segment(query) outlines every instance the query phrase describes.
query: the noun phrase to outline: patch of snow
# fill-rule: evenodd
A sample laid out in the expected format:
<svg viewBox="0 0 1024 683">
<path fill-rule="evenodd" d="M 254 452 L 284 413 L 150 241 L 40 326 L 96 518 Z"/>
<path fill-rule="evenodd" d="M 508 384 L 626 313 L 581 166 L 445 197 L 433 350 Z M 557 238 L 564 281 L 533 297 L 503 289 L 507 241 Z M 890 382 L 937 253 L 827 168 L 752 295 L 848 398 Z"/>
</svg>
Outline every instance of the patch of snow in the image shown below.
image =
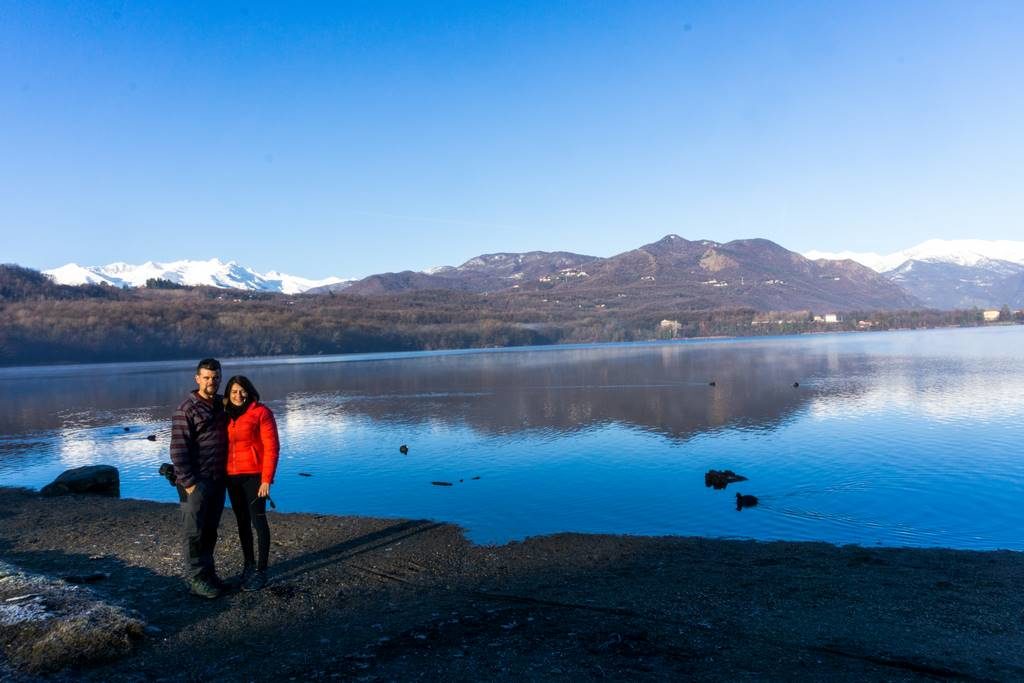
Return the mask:
<svg viewBox="0 0 1024 683">
<path fill-rule="evenodd" d="M 40 598 L 35 598 L 30 601 L 0 604 L 0 625 L 7 626 L 12 626 L 21 623 L 33 621 L 43 621 L 51 616 Z"/>
<path fill-rule="evenodd" d="M 84 267 L 73 263 L 43 272 L 60 284 L 75 285 L 104 282 L 116 287 L 143 287 L 148 279 L 161 279 L 184 285 L 240 289 L 254 291 L 269 291 L 295 295 L 315 287 L 348 282 L 353 280 L 334 277 L 311 279 L 273 271 L 263 274 L 232 261 L 223 262 L 216 258 L 204 261 L 182 260 L 164 263 L 149 261 L 139 265 L 116 262 L 101 266 Z"/>
<path fill-rule="evenodd" d="M 286 274 L 275 271 L 270 271 L 262 276 L 267 283 L 280 283 L 278 291 L 287 294 L 295 294 L 304 292 L 314 288 L 342 283 L 347 281 L 335 276 L 321 279 L 310 279 Z"/>
<path fill-rule="evenodd" d="M 104 283 L 115 286 L 121 286 L 117 279 L 101 274 L 96 267 L 84 267 L 74 263 L 69 263 L 61 267 L 42 272 L 46 275 L 50 276 L 56 283 L 70 285 L 97 284 Z"/>
<path fill-rule="evenodd" d="M 1024 265 L 1024 241 L 998 240 L 947 240 L 933 239 L 921 243 L 913 247 L 886 255 L 869 252 L 834 252 L 808 251 L 803 254 L 806 258 L 814 260 L 823 258 L 833 260 L 851 259 L 878 272 L 887 272 L 902 266 L 909 261 L 921 261 L 952 264 L 973 267 L 986 267 L 990 261 L 1006 261 Z"/>
</svg>

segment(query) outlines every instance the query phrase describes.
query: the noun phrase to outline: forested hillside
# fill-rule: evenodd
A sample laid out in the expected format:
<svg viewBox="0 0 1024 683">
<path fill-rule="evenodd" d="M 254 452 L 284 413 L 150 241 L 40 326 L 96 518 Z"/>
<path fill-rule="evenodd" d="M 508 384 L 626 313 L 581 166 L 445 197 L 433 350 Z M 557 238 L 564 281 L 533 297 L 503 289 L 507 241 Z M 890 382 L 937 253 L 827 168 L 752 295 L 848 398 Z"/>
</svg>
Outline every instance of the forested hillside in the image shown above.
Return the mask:
<svg viewBox="0 0 1024 683">
<path fill-rule="evenodd" d="M 0 265 L 0 364 L 153 360 L 210 356 L 254 356 L 290 354 L 322 354 L 490 347 L 580 342 L 602 342 L 733 335 L 758 335 L 857 328 L 863 320 L 870 329 L 980 324 L 980 311 L 849 312 L 833 323 L 814 322 L 813 316 L 824 311 L 766 313 L 747 308 L 707 311 L 686 295 L 630 289 L 616 293 L 585 291 L 554 298 L 550 292 L 508 292 L 490 295 L 447 291 L 422 291 L 370 297 L 341 294 L 285 295 L 201 287 L 168 289 L 158 285 L 128 291 L 104 286 L 56 286 L 34 270 Z"/>
</svg>

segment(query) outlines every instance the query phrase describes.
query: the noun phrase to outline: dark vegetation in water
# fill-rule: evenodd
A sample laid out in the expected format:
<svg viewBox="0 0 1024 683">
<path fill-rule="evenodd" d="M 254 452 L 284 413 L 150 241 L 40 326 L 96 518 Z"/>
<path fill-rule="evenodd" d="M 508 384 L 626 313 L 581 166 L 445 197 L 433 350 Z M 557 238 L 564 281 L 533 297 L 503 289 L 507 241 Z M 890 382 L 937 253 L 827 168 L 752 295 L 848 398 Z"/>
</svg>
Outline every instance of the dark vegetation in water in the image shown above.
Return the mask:
<svg viewBox="0 0 1024 683">
<path fill-rule="evenodd" d="M 747 481 L 747 477 L 738 474 L 729 469 L 721 471 L 711 469 L 705 473 L 704 483 L 705 487 L 712 488 L 716 490 L 724 490 L 729 484 L 743 481 Z"/>
<path fill-rule="evenodd" d="M 752 336 L 824 331 L 982 325 L 982 311 L 934 311 L 846 312 L 839 323 L 815 323 L 813 311 L 766 313 L 747 308 L 708 310 L 708 302 L 688 291 L 627 287 L 554 295 L 543 291 L 482 294 L 450 291 L 424 291 L 374 296 L 335 294 L 288 295 L 201 287 L 152 287 L 124 290 L 104 285 L 67 286 L 55 284 L 40 272 L 4 264 L 0 269 L 0 364 L 131 361 L 222 356 L 302 355 L 495 347 L 568 343 L 615 342 L 712 336 Z"/>
</svg>

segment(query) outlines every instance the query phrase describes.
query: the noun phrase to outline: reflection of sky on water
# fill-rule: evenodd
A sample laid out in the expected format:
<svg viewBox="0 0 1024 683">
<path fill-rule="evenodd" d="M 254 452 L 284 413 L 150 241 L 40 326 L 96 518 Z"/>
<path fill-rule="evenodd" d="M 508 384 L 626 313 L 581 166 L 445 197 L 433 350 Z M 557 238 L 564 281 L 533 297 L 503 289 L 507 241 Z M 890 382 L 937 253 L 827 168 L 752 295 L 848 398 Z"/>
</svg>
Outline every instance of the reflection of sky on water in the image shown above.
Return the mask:
<svg viewBox="0 0 1024 683">
<path fill-rule="evenodd" d="M 1024 392 L 1020 392 L 1021 369 L 977 362 L 963 365 L 952 374 L 939 363 L 910 365 L 886 372 L 879 371 L 854 379 L 840 378 L 826 387 L 836 390 L 823 392 L 811 402 L 810 411 L 816 417 L 853 417 L 896 410 L 913 411 L 933 420 L 957 420 L 973 423 L 998 422 L 1010 417 L 1024 414 Z M 852 391 L 844 391 L 852 383 L 857 384 Z"/>
<path fill-rule="evenodd" d="M 98 434 L 93 433 L 101 430 L 62 430 L 57 437 L 58 458 L 63 466 L 70 468 L 96 463 L 97 453 L 102 453 L 104 459 L 117 461 L 122 466 L 145 465 L 153 462 L 154 457 L 161 457 L 167 446 L 149 442 L 144 436 L 137 433 L 133 434 L 117 433 L 107 434 L 109 427 Z"/>
<path fill-rule="evenodd" d="M 456 354 L 378 354 L 376 358 L 225 362 L 225 374 L 249 374 L 279 419 L 283 448 L 281 471 L 273 493 L 282 509 L 443 519 L 464 524 L 477 541 L 494 541 L 562 530 L 831 540 L 837 542 L 1022 548 L 1020 510 L 1024 464 L 1017 455 L 1024 414 L 1024 327 L 564 348 Z M 0 475 L 5 483 L 39 487 L 68 467 L 105 461 L 121 468 L 123 495 L 173 501 L 173 492 L 155 470 L 167 458 L 169 414 L 191 384 L 191 362 L 66 368 L 0 369 Z M 751 480 L 722 492 L 703 489 L 703 471 L 731 467 Z M 729 500 L 737 490 L 760 496 L 761 506 L 738 514 Z M 430 481 L 451 481 L 452 487 L 433 487 Z"/>
</svg>

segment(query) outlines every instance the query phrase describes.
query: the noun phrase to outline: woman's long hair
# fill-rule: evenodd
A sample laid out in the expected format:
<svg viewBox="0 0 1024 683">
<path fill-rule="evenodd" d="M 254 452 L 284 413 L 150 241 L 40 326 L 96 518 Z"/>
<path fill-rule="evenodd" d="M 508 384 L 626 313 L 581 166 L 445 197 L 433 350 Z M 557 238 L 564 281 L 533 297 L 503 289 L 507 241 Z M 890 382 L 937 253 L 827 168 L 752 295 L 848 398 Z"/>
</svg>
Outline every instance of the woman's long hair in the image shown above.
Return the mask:
<svg viewBox="0 0 1024 683">
<path fill-rule="evenodd" d="M 260 396 L 253 384 L 247 377 L 240 375 L 236 375 L 229 378 L 225 388 L 224 399 L 225 410 L 231 418 L 236 418 L 245 412 L 251 404 L 259 401 Z M 236 406 L 231 402 L 230 397 L 232 387 L 236 384 L 240 385 L 247 395 L 245 403 L 241 406 Z"/>
</svg>

